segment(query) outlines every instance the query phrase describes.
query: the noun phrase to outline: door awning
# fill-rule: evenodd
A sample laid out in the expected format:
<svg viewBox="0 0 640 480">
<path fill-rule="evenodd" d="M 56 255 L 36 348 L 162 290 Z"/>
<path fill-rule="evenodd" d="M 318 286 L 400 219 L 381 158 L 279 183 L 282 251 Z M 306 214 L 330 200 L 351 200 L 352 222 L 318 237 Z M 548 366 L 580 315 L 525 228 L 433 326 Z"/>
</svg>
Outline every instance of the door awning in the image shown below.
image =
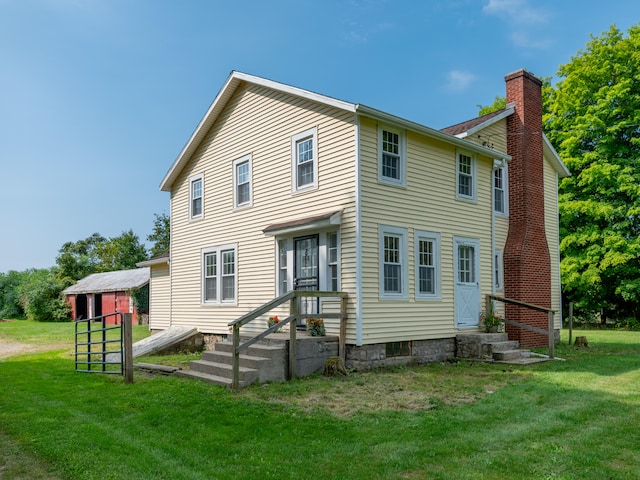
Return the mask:
<svg viewBox="0 0 640 480">
<path fill-rule="evenodd" d="M 341 218 L 342 210 L 339 210 L 313 216 L 272 224 L 263 229 L 264 235 L 272 236 L 299 232 L 324 228 L 341 224 Z"/>
</svg>

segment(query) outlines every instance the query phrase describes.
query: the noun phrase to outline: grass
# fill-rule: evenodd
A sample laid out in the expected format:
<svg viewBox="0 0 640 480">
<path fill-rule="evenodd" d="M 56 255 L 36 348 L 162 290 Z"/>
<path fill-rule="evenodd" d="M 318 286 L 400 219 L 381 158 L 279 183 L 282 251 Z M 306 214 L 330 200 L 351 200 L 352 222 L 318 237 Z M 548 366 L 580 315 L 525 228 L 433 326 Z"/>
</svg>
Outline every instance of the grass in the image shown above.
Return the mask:
<svg viewBox="0 0 640 480">
<path fill-rule="evenodd" d="M 556 353 L 567 360 L 526 367 L 512 367 L 468 362 L 407 367 L 328 378 L 319 375 L 287 383 L 251 387 L 239 393 L 192 380 L 136 374 L 135 384 L 126 386 L 120 377 L 75 373 L 68 349 L 14 357 L 0 362 L 0 478 L 95 479 L 201 479 L 309 478 L 346 479 L 636 479 L 640 462 L 640 332 L 586 331 L 591 347 L 584 350 L 561 344 Z M 0 322 L 0 338 L 22 335 L 6 330 L 9 324 Z M 188 361 L 186 356 L 172 356 L 170 362 Z"/>
</svg>

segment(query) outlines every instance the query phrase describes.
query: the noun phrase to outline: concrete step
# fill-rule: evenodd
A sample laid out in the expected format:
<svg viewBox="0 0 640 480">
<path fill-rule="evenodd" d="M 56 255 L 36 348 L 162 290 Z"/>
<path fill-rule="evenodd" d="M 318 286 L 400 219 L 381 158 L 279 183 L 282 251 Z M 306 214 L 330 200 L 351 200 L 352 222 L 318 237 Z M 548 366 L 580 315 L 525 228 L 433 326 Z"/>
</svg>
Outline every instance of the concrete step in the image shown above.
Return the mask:
<svg viewBox="0 0 640 480">
<path fill-rule="evenodd" d="M 198 372 L 213 376 L 231 379 L 233 378 L 233 369 L 231 364 L 227 364 L 214 362 L 210 362 L 202 360 L 196 360 L 190 362 L 189 372 Z M 239 369 L 239 381 L 248 384 L 253 383 L 259 379 L 258 370 L 240 366 Z"/>
<path fill-rule="evenodd" d="M 195 379 L 207 382 L 212 384 L 224 386 L 230 388 L 232 384 L 232 380 L 229 378 L 212 375 L 203 372 L 187 370 L 182 370 L 175 373 L 175 375 L 186 378 Z M 239 382 L 241 388 L 249 385 L 242 383 L 244 382 Z"/>
<path fill-rule="evenodd" d="M 518 350 L 520 345 L 518 341 L 501 341 L 499 342 L 494 342 L 490 344 L 491 346 L 492 353 L 498 352 L 502 352 L 510 350 Z"/>
<path fill-rule="evenodd" d="M 257 343 L 250 346 L 246 349 L 242 351 L 242 355 L 266 358 L 283 358 L 286 354 L 286 343 L 279 345 L 266 345 L 261 343 Z M 233 343 L 225 341 L 225 342 L 216 343 L 215 348 L 212 352 L 216 351 L 219 352 L 233 353 Z M 210 353 L 209 351 L 204 353 Z"/>
<path fill-rule="evenodd" d="M 526 358 L 528 351 L 518 349 L 516 350 L 509 350 L 494 352 L 493 355 L 493 359 L 497 361 L 511 361 Z"/>
</svg>

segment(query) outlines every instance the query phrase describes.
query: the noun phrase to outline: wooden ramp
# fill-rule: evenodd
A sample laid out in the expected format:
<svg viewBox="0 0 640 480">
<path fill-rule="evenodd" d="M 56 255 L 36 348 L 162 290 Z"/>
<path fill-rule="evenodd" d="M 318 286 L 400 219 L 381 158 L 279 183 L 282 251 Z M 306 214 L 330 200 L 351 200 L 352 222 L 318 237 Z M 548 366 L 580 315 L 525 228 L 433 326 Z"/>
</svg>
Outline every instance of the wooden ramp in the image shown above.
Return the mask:
<svg viewBox="0 0 640 480">
<path fill-rule="evenodd" d="M 192 327 L 171 327 L 167 329 L 150 336 L 133 344 L 133 358 L 137 358 L 153 354 L 159 352 L 179 343 L 197 334 L 198 330 Z M 120 361 L 120 354 L 116 353 L 107 355 L 107 362 L 116 362 Z"/>
</svg>

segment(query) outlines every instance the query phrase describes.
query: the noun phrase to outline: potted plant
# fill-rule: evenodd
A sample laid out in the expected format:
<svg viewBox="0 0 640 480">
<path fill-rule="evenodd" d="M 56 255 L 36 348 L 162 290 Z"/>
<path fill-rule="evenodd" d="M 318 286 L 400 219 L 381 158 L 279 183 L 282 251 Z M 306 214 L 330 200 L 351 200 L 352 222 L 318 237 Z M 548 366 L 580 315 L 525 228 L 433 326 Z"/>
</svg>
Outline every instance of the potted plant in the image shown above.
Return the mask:
<svg viewBox="0 0 640 480">
<path fill-rule="evenodd" d="M 492 310 L 487 313 L 483 313 L 480 318 L 481 322 L 485 329 L 485 332 L 490 333 L 497 333 L 500 331 L 501 327 L 504 322 L 504 319 L 498 315 Z"/>
<path fill-rule="evenodd" d="M 268 326 L 271 327 L 276 324 L 280 323 L 280 321 L 277 315 L 275 316 L 270 316 L 268 319 Z M 279 328 L 275 330 L 274 333 L 277 333 L 281 331 L 281 328 Z"/>
<path fill-rule="evenodd" d="M 324 323 L 322 318 L 310 318 L 312 317 L 306 319 L 307 327 L 307 333 L 312 336 L 325 336 L 326 334 Z"/>
</svg>

